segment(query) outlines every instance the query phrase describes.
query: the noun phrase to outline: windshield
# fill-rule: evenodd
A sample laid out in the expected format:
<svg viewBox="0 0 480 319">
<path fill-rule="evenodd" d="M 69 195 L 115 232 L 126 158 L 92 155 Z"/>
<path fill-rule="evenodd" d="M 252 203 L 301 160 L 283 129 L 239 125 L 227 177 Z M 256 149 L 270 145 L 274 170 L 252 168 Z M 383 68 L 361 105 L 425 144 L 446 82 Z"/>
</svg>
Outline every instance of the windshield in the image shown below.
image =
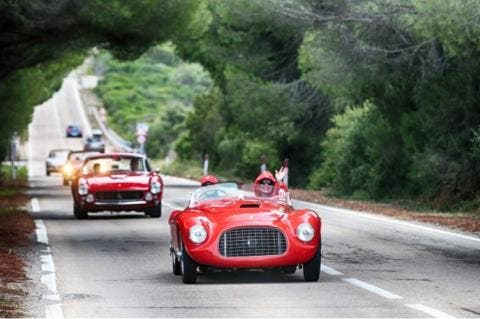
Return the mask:
<svg viewBox="0 0 480 319">
<path fill-rule="evenodd" d="M 96 158 L 88 159 L 85 163 L 83 167 L 83 174 L 97 174 L 110 172 L 115 171 L 140 172 L 145 172 L 145 162 L 141 157 L 136 157 L 114 156 L 116 157 L 108 157 Z"/>
<path fill-rule="evenodd" d="M 226 200 L 237 200 L 239 199 L 261 201 L 270 201 L 281 204 L 291 205 L 289 194 L 287 190 L 275 188 L 271 194 L 261 194 L 254 184 L 247 184 L 243 185 L 239 188 L 236 183 L 219 183 L 211 185 L 200 187 L 193 192 L 190 199 L 189 207 L 208 204 L 219 200 L 225 201 Z"/>
<path fill-rule="evenodd" d="M 199 188 L 193 192 L 190 199 L 189 206 L 190 207 L 218 200 L 233 199 L 237 199 L 242 196 L 241 192 L 238 187 L 237 183 L 220 183 L 212 185 L 204 186 Z"/>
</svg>

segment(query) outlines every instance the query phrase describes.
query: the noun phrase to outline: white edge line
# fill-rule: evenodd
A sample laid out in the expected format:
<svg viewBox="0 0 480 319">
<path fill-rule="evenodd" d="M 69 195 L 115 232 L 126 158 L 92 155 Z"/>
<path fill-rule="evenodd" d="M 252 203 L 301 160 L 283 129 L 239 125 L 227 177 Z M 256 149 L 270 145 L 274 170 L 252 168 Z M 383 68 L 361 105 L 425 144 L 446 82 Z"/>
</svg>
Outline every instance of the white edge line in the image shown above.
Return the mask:
<svg viewBox="0 0 480 319">
<path fill-rule="evenodd" d="M 323 264 L 321 264 L 321 271 L 327 273 L 328 275 L 337 276 L 342 275 L 344 274 L 334 269 Z"/>
<path fill-rule="evenodd" d="M 441 311 L 425 306 L 421 304 L 406 304 L 406 306 L 423 312 L 436 318 L 456 318 Z"/>
<path fill-rule="evenodd" d="M 64 318 L 63 313 L 61 306 L 61 304 L 54 304 L 44 307 L 46 308 L 46 312 L 45 316 L 47 319 L 56 318 L 60 319 Z"/>
<path fill-rule="evenodd" d="M 341 279 L 356 286 L 364 289 L 388 299 L 403 299 L 402 297 L 388 291 L 367 283 L 354 278 L 345 278 Z"/>
<path fill-rule="evenodd" d="M 397 220 L 393 218 L 385 216 L 380 216 L 372 215 L 372 213 L 361 212 L 353 210 L 348 209 L 344 209 L 328 206 L 313 203 L 302 201 L 296 201 L 301 203 L 305 203 L 309 205 L 314 205 L 320 207 L 320 209 L 334 211 L 346 214 L 354 214 L 358 216 L 375 220 L 379 221 L 383 221 L 424 230 L 441 234 L 474 241 L 480 242 L 480 238 L 461 234 L 456 233 L 444 230 L 434 228 L 426 226 L 416 224 L 409 222 Z"/>
<path fill-rule="evenodd" d="M 49 244 L 45 225 L 42 220 L 35 220 L 36 228 L 37 242 L 47 245 Z"/>
<path fill-rule="evenodd" d="M 40 256 L 42 273 L 41 278 L 41 283 L 48 289 L 48 294 L 42 296 L 44 300 L 55 301 L 59 302 L 57 303 L 45 306 L 45 319 L 64 319 L 62 308 L 61 299 L 57 289 L 56 280 L 55 267 L 50 247 L 42 251 L 47 253 Z M 35 220 L 37 238 L 37 242 L 48 245 L 48 239 L 46 227 L 42 220 Z M 39 211 L 40 209 L 37 198 L 32 198 L 32 211 Z"/>
<path fill-rule="evenodd" d="M 34 212 L 39 212 L 40 210 L 39 203 L 37 198 L 32 198 L 31 201 L 31 211 Z"/>
</svg>

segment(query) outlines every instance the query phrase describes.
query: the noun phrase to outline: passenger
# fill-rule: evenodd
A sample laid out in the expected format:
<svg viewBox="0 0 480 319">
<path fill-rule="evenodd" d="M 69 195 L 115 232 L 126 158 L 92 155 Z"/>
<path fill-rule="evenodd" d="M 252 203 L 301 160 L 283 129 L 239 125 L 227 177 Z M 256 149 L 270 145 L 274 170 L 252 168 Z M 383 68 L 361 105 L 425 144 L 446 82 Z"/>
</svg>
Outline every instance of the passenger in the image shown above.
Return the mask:
<svg viewBox="0 0 480 319">
<path fill-rule="evenodd" d="M 201 180 L 200 180 L 202 188 L 204 186 L 206 186 L 216 184 L 218 183 L 218 179 L 215 176 L 211 175 L 204 175 L 206 176 L 202 176 Z"/>
</svg>

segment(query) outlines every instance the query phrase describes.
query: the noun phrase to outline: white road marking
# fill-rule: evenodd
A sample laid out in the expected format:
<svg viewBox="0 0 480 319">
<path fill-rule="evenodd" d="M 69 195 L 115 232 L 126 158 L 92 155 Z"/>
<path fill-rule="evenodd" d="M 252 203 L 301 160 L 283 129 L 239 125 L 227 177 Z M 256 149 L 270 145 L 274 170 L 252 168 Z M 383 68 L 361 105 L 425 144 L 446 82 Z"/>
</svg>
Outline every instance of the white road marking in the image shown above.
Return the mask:
<svg viewBox="0 0 480 319">
<path fill-rule="evenodd" d="M 402 221 L 391 218 L 384 216 L 377 216 L 372 214 L 360 212 L 352 210 L 347 209 L 343 209 L 327 206 L 314 204 L 309 202 L 304 202 L 310 205 L 314 205 L 318 206 L 322 209 L 338 212 L 346 214 L 354 214 L 366 218 L 405 226 L 419 229 L 439 234 L 446 235 L 477 242 L 480 242 L 480 238 L 456 233 L 444 230 L 433 228 L 426 226 L 415 224 L 410 222 Z"/>
<path fill-rule="evenodd" d="M 57 294 L 58 291 L 57 291 L 55 274 L 53 273 L 49 273 L 45 274 L 42 274 L 41 279 L 42 285 L 43 283 L 46 287 L 49 293 Z"/>
<path fill-rule="evenodd" d="M 48 238 L 45 225 L 44 224 L 42 220 L 35 220 L 36 228 L 37 241 L 42 244 L 48 245 Z"/>
<path fill-rule="evenodd" d="M 388 291 L 367 283 L 354 278 L 344 278 L 341 280 L 343 280 L 352 284 L 356 286 L 364 289 L 388 299 L 402 299 L 402 297 Z"/>
<path fill-rule="evenodd" d="M 41 282 L 46 288 L 49 293 L 43 296 L 43 300 L 57 301 L 57 303 L 45 306 L 45 318 L 48 319 L 54 318 L 63 319 L 63 314 L 60 295 L 58 293 L 56 281 L 55 267 L 50 247 L 48 246 L 40 251 L 43 253 L 40 257 L 41 261 L 41 269 L 42 273 L 41 278 Z M 35 220 L 36 228 L 37 242 L 48 245 L 48 237 L 46 227 L 42 220 Z M 31 205 L 32 212 L 39 212 L 40 208 L 39 203 L 37 198 L 32 198 Z"/>
<path fill-rule="evenodd" d="M 425 306 L 421 304 L 406 304 L 406 306 L 423 312 L 434 317 L 435 318 L 456 318 L 445 313 L 435 309 Z"/>
<path fill-rule="evenodd" d="M 49 254 L 40 256 L 42 264 L 41 267 L 42 272 L 55 272 L 55 268 L 52 256 L 49 252 Z"/>
<path fill-rule="evenodd" d="M 321 270 L 329 275 L 335 276 L 342 275 L 344 274 L 334 269 L 323 264 L 321 264 Z"/>
<path fill-rule="evenodd" d="M 31 211 L 34 212 L 38 212 L 40 211 L 38 199 L 36 198 L 32 198 L 31 201 Z"/>
<path fill-rule="evenodd" d="M 61 306 L 61 304 L 53 304 L 55 305 L 46 306 L 46 313 L 45 317 L 48 319 L 53 318 L 63 319 L 63 312 Z"/>
</svg>

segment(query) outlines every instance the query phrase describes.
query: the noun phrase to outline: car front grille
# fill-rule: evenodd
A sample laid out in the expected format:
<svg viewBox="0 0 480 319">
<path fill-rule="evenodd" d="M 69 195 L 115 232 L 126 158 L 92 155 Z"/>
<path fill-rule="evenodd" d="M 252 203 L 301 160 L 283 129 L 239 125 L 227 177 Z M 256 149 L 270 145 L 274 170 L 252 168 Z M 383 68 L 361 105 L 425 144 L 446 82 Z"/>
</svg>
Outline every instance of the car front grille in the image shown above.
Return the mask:
<svg viewBox="0 0 480 319">
<path fill-rule="evenodd" d="M 101 192 L 96 192 L 95 197 L 98 200 L 117 201 L 134 200 L 138 200 L 143 199 L 144 192 L 140 191 L 99 191 Z"/>
<path fill-rule="evenodd" d="M 225 257 L 236 257 L 259 256 L 281 255 L 286 251 L 287 245 L 286 240 L 282 232 L 275 228 L 269 227 L 246 227 L 244 228 L 237 228 L 226 231 L 221 235 L 219 243 L 219 250 L 221 255 Z"/>
</svg>

